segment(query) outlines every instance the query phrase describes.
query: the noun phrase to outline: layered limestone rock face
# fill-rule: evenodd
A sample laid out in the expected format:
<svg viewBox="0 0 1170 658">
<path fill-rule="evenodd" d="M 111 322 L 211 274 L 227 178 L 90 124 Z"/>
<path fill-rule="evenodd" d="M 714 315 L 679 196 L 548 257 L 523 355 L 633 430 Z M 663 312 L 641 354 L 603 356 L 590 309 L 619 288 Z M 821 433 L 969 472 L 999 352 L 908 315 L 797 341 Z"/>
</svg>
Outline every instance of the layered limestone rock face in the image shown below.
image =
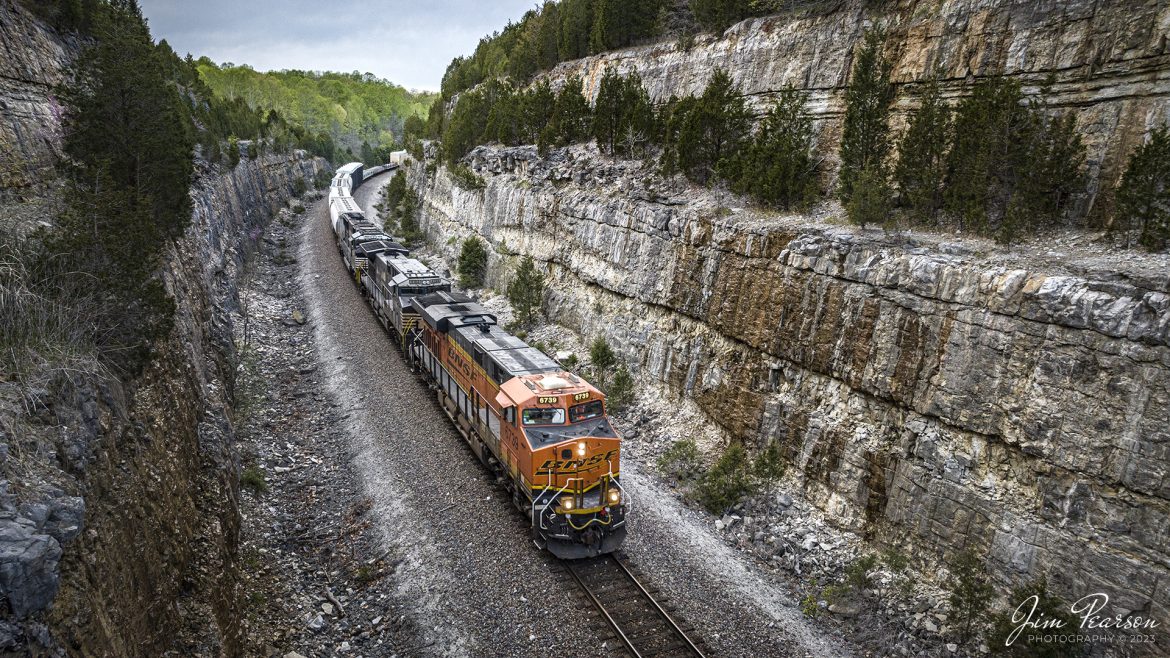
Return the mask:
<svg viewBox="0 0 1170 658">
<path fill-rule="evenodd" d="M 185 236 L 165 252 L 164 283 L 176 301 L 175 330 L 156 349 L 157 358 L 138 379 L 124 388 L 114 378 L 70 371 L 23 389 L 0 372 L 0 591 L 7 612 L 0 617 L 0 652 L 41 647 L 81 656 L 157 656 L 172 648 L 179 635 L 198 645 L 181 652 L 240 655 L 240 596 L 237 590 L 238 469 L 227 402 L 237 358 L 231 335 L 237 280 L 263 226 L 292 195 L 329 166 L 326 162 L 297 153 L 243 161 L 230 173 L 203 166 L 192 192 L 194 214 Z M 0 202 L 21 201 L 4 206 L 5 228 L 26 228 L 54 220 L 52 169 L 61 152 L 60 115 L 52 93 L 79 47 L 71 38 L 57 34 L 11 0 L 0 0 Z"/>
<path fill-rule="evenodd" d="M 1005 0 L 950 0 L 929 3 L 910 0 L 880 3 L 853 1 L 818 3 L 780 15 L 744 21 L 718 36 L 700 35 L 688 50 L 673 42 L 616 51 L 559 65 L 550 75 L 555 87 L 568 75 L 582 76 L 587 94 L 595 97 L 606 66 L 613 66 L 622 74 L 637 69 L 654 101 L 701 93 L 716 67 L 726 70 L 757 109 L 765 108 L 776 93 L 788 85 L 809 92 L 809 111 L 817 121 L 821 146 L 830 173 L 834 168 L 844 109 L 844 93 L 855 47 L 867 28 L 875 26 L 887 31 L 886 54 L 894 64 L 893 79 L 898 85 L 894 124 L 900 126 L 917 103 L 918 83 L 937 75 L 946 96 L 955 99 L 978 77 L 1004 74 L 1020 80 L 1028 94 L 1047 86 L 1044 96 L 1052 110 L 1072 111 L 1087 146 L 1089 193 L 1078 201 L 1090 213 L 1108 205 L 1127 158 L 1149 128 L 1170 120 L 1170 6 L 1159 0 L 1105 3 L 1092 0 L 1049 2 L 1009 2 Z"/>
<path fill-rule="evenodd" d="M 60 35 L 43 25 L 13 0 L 0 0 L 0 199 L 32 196 L 44 188 L 43 181 L 53 178 L 52 169 L 60 153 L 60 131 L 61 109 L 54 97 L 53 88 L 63 81 L 63 72 L 80 50 L 75 37 Z"/>
<path fill-rule="evenodd" d="M 441 167 L 429 178 L 420 164 L 409 169 L 410 183 L 423 195 L 423 226 L 454 263 L 460 237 L 479 234 L 492 245 L 488 283 L 502 290 L 521 255 L 530 254 L 549 271 L 548 315 L 588 336 L 605 335 L 637 373 L 695 401 L 734 438 L 756 446 L 779 441 L 806 496 L 840 525 L 928 560 L 943 560 L 967 548 L 988 559 L 991 572 L 1006 586 L 1046 573 L 1060 595 L 1078 597 L 1105 590 L 1121 610 L 1144 611 L 1164 620 L 1170 612 L 1170 286 L 1167 258 L 1149 257 L 1122 271 L 1117 259 L 1031 266 L 1028 260 L 979 251 L 988 243 L 888 236 L 797 216 L 784 217 L 725 208 L 714 193 L 659 179 L 637 162 L 609 162 L 585 146 L 539 158 L 533 148 L 478 148 L 467 161 L 487 182 L 483 191 L 459 189 Z"/>
<path fill-rule="evenodd" d="M 296 181 L 308 183 L 329 164 L 299 153 L 246 160 L 228 174 L 205 169 L 192 192 L 195 210 L 185 237 L 167 254 L 164 280 L 177 305 L 174 331 L 166 342 L 157 346 L 158 357 L 128 391 L 111 385 L 74 388 L 69 398 L 52 401 L 52 422 L 60 440 L 61 469 L 77 478 L 73 490 L 85 503 L 84 519 L 73 540 L 63 543 L 57 594 L 45 612 L 53 640 L 73 655 L 156 656 L 173 647 L 177 631 L 222 655 L 240 655 L 241 594 L 237 590 L 238 504 L 238 464 L 229 407 L 229 391 L 237 359 L 232 337 L 232 309 L 237 308 L 237 282 L 264 224 L 294 195 Z"/>
</svg>

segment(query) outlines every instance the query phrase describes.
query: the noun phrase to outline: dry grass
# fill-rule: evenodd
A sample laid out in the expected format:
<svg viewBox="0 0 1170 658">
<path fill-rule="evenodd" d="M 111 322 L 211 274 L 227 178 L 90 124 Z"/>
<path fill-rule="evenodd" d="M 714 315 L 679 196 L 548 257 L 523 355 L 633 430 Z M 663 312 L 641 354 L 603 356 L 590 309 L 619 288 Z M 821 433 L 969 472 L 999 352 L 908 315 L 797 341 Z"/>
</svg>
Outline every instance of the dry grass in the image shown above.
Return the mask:
<svg viewBox="0 0 1170 658">
<path fill-rule="evenodd" d="M 65 286 L 53 277 L 43 274 L 32 242 L 5 231 L 0 233 L 0 386 L 14 388 L 27 414 L 35 413 L 38 396 L 33 392 L 55 386 L 63 381 L 74 382 L 94 376 L 105 378 L 110 374 L 98 359 L 96 350 L 86 335 L 87 301 L 84 296 L 70 296 L 69 291 L 82 289 L 73 282 Z"/>
</svg>

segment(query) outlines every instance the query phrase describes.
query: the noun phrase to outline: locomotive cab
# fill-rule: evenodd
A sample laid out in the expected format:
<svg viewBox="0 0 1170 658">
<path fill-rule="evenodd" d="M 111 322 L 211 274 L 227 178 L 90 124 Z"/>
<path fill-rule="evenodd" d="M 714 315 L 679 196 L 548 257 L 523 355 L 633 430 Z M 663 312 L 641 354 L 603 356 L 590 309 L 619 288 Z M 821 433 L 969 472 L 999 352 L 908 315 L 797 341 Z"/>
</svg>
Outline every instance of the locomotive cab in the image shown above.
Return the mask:
<svg viewBox="0 0 1170 658">
<path fill-rule="evenodd" d="M 620 484 L 620 438 L 610 423 L 605 411 L 605 396 L 589 383 L 570 373 L 558 372 L 518 377 L 502 385 L 497 401 L 505 410 L 503 428 L 506 447 L 510 437 L 526 449 L 518 461 L 531 491 L 531 511 L 534 531 L 552 553 L 566 559 L 589 557 L 615 550 L 624 540 L 628 499 Z"/>
</svg>

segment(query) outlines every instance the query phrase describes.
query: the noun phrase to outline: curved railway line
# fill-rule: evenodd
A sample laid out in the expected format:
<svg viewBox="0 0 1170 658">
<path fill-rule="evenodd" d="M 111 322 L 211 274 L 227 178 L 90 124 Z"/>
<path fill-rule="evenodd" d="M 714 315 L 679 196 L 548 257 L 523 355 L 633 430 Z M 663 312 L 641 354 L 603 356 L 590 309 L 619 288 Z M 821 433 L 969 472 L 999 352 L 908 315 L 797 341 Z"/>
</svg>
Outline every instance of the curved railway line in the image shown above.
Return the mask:
<svg viewBox="0 0 1170 658">
<path fill-rule="evenodd" d="M 674 620 L 670 614 L 621 558 L 612 553 L 589 559 L 562 562 L 568 572 L 612 630 L 625 654 L 635 658 L 680 658 L 684 657 L 705 658 L 699 645 L 689 638 L 686 629 Z"/>
<path fill-rule="evenodd" d="M 592 558 L 578 559 L 553 559 L 576 585 L 584 599 L 595 609 L 603 625 L 616 642 L 609 650 L 610 656 L 628 656 L 632 658 L 705 658 L 705 652 L 688 635 L 692 627 L 680 625 L 671 615 L 667 608 L 655 598 L 654 588 L 644 585 L 631 567 L 615 553 L 605 553 Z M 367 169 L 364 178 L 368 179 L 385 172 L 389 167 Z M 404 356 L 403 347 L 398 341 L 394 341 L 400 355 Z M 450 416 L 450 410 L 435 402 L 439 407 Z M 382 323 L 382 328 L 389 332 L 389 327 Z M 426 381 L 417 370 L 420 380 Z"/>
</svg>

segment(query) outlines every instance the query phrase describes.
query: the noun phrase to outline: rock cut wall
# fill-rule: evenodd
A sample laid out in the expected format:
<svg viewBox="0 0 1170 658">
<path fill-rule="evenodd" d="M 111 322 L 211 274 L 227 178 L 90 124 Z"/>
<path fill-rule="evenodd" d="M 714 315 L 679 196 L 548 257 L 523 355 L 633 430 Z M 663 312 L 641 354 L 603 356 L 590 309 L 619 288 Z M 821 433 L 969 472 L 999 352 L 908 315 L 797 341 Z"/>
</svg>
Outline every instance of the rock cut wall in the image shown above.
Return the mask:
<svg viewBox="0 0 1170 658">
<path fill-rule="evenodd" d="M 606 335 L 639 374 L 695 401 L 731 435 L 750 444 L 780 443 L 806 496 L 840 525 L 930 561 L 943 560 L 966 548 L 981 555 L 1004 587 L 1046 573 L 1059 595 L 1077 597 L 1103 590 L 1119 608 L 1167 619 L 1170 612 L 1170 306 L 1170 258 L 1153 259 L 1161 267 L 1116 269 L 1117 261 L 1039 265 L 980 252 L 980 245 L 884 236 L 798 217 L 776 217 L 723 208 L 713 194 L 657 181 L 636 162 L 609 162 L 583 146 L 539 158 L 534 148 L 478 148 L 468 160 L 487 183 L 482 191 L 460 189 L 441 167 L 432 177 L 415 165 L 409 179 L 423 197 L 423 222 L 432 239 L 456 256 L 451 236 L 481 235 L 493 247 L 488 283 L 502 289 L 519 255 L 531 255 L 550 272 L 549 315 L 588 336 Z"/>
<path fill-rule="evenodd" d="M 213 649 L 220 655 L 241 655 L 241 594 L 237 589 L 239 528 L 238 463 L 230 410 L 230 391 L 237 362 L 232 315 L 238 304 L 237 288 L 247 258 L 267 221 L 294 196 L 297 180 L 310 184 L 328 165 L 323 160 L 299 154 L 245 160 L 229 173 L 204 170 L 193 189 L 194 214 L 185 236 L 167 255 L 163 278 L 177 305 L 176 326 L 168 340 L 157 348 L 157 358 L 116 405 L 99 390 L 77 390 L 72 399 L 55 404 L 55 420 L 75 463 L 65 465 L 81 477 L 78 492 L 86 500 L 85 531 L 64 549 L 60 567 L 60 591 L 48 611 L 49 628 L 58 643 L 77 655 L 156 656 L 174 648 L 177 635 L 198 644 L 183 651 Z"/>
<path fill-rule="evenodd" d="M 241 655 L 241 594 L 237 590 L 238 468 L 228 404 L 237 358 L 232 337 L 232 310 L 237 307 L 236 287 L 247 257 L 267 220 L 329 164 L 299 152 L 244 160 L 229 172 L 202 166 L 192 191 L 194 213 L 186 234 L 165 252 L 162 279 L 176 303 L 175 328 L 156 348 L 156 359 L 137 380 L 123 387 L 112 377 L 76 374 L 45 378 L 44 386 L 19 393 L 8 373 L 0 373 L 0 595 L 4 602 L 0 623 L 0 653 L 54 651 L 77 656 L 158 656 L 175 649 L 184 655 Z M 0 0 L 0 201 L 33 201 L 33 219 L 52 222 L 52 170 L 61 154 L 60 115 L 52 93 L 80 45 L 42 24 L 12 0 Z"/>
<path fill-rule="evenodd" d="M 64 70 L 81 49 L 75 37 L 58 34 L 45 26 L 12 0 L 0 0 L 0 199 L 34 195 L 44 188 L 42 181 L 53 178 L 52 169 L 61 152 L 60 109 L 52 89 L 63 81 Z"/>
<path fill-rule="evenodd" d="M 817 122 L 822 153 L 830 169 L 834 169 L 844 110 L 844 94 L 854 50 L 868 27 L 879 27 L 887 33 L 885 53 L 893 63 L 893 80 L 897 86 L 894 124 L 904 124 L 907 112 L 917 107 L 915 84 L 937 76 L 945 95 L 954 102 L 976 78 L 1003 74 L 1020 80 L 1028 94 L 1047 86 L 1044 98 L 1051 109 L 1072 112 L 1087 147 L 1089 193 L 1079 201 L 1086 212 L 1094 212 L 1099 193 L 1107 206 L 1129 155 L 1151 127 L 1170 122 L 1170 5 L 1163 0 L 1104 2 L 1097 0 L 968 0 L 864 2 L 857 0 L 789 3 L 795 11 L 741 22 L 720 36 L 700 35 L 687 50 L 672 42 L 626 49 L 564 63 L 549 74 L 555 86 L 568 74 L 582 77 L 587 95 L 596 96 L 605 67 L 612 66 L 622 73 L 637 70 L 654 101 L 701 94 L 715 69 L 724 68 L 758 110 L 787 85 L 809 92 L 808 110 Z"/>
<path fill-rule="evenodd" d="M 57 646 L 77 656 L 157 656 L 175 648 L 176 637 L 195 644 L 181 648 L 184 653 L 212 650 L 216 655 L 241 655 L 241 594 L 237 591 L 238 505 L 238 464 L 229 404 L 237 359 L 232 330 L 239 281 L 248 255 L 266 222 L 294 195 L 299 180 L 309 184 L 328 164 L 300 153 L 242 161 L 232 172 L 202 171 L 192 193 L 195 208 L 188 232 L 166 253 L 162 279 L 176 303 L 175 328 L 155 349 L 156 357 L 140 377 L 125 387 L 111 379 L 84 377 L 59 380 L 34 394 L 29 418 L 0 395 L 0 411 L 14 414 L 0 425 L 0 591 L 8 602 L 8 612 L 0 621 L 0 647 Z M 20 452 L 20 460 L 7 459 L 10 452 Z"/>
</svg>

